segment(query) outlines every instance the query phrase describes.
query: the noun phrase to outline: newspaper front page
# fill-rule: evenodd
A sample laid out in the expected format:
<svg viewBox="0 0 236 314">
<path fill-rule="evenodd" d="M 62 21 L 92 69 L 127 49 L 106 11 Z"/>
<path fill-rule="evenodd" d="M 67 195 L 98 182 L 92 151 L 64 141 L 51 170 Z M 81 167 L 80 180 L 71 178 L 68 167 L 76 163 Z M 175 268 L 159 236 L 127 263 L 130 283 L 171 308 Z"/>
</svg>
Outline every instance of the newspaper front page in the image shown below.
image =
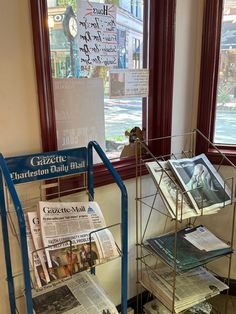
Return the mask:
<svg viewBox="0 0 236 314">
<path fill-rule="evenodd" d="M 47 265 L 47 261 L 46 257 L 45 252 L 46 251 L 42 250 L 43 246 L 41 235 L 41 232 L 39 218 L 37 212 L 28 212 L 28 217 L 29 225 L 34 245 L 36 251 L 38 249 L 37 253 L 33 253 L 33 255 L 37 254 L 38 257 L 43 270 L 39 273 L 40 279 L 41 282 L 43 286 L 50 282 L 49 274 L 48 272 Z"/>
<path fill-rule="evenodd" d="M 146 165 L 158 189 L 161 193 L 164 199 L 172 218 L 176 218 L 176 215 L 178 220 L 187 218 L 197 216 L 198 214 L 195 209 L 191 206 L 185 194 L 181 193 L 181 189 L 169 167 L 168 162 L 161 161 L 159 162 L 153 161 L 155 162 L 147 162 Z"/>
<path fill-rule="evenodd" d="M 57 314 L 61 313 L 74 314 L 80 313 L 81 314 L 119 314 L 113 303 L 109 299 L 104 291 L 94 279 L 92 275 L 87 272 L 83 272 L 75 275 L 70 279 L 66 280 L 62 283 L 59 283 L 53 287 L 45 289 L 39 292 L 33 294 L 33 306 L 35 314 Z"/>
<path fill-rule="evenodd" d="M 207 213 L 212 210 L 222 207 L 231 203 L 231 192 L 217 171 L 204 154 L 202 154 L 192 158 L 187 158 L 175 160 L 169 160 L 169 164 L 171 168 L 176 176 L 182 187 L 187 193 L 189 198 L 195 209 L 199 212 L 203 211 Z"/>
<path fill-rule="evenodd" d="M 96 202 L 39 202 L 39 212 L 43 243 L 44 245 L 49 267 L 67 267 L 67 271 L 70 275 L 84 270 L 103 262 L 108 259 L 118 256 L 117 248 L 111 233 L 106 227 L 105 221 L 100 208 Z M 89 236 L 92 231 L 91 240 Z M 103 230 L 97 230 L 103 228 Z"/>
<path fill-rule="evenodd" d="M 34 274 L 36 282 L 38 288 L 41 288 L 44 284 L 44 282 L 41 282 L 40 278 L 40 274 L 41 274 L 41 277 L 45 277 L 45 275 L 38 255 L 35 251 L 34 255 L 33 253 L 35 250 L 35 248 L 29 224 L 28 217 L 29 216 L 25 215 L 26 233 L 27 241 L 28 255 L 30 264 L 34 272 Z M 40 273 L 42 273 L 43 271 L 43 274 Z"/>
</svg>

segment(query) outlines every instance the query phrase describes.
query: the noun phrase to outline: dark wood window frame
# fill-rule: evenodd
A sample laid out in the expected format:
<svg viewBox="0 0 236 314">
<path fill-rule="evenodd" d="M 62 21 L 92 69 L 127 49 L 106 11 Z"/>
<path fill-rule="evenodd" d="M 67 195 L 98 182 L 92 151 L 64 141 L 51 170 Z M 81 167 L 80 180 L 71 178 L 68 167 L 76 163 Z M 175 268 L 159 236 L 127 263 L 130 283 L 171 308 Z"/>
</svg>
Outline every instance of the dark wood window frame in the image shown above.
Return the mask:
<svg viewBox="0 0 236 314">
<path fill-rule="evenodd" d="M 175 35 L 175 24 L 176 0 L 150 0 L 150 10 L 151 14 L 149 42 L 150 48 L 149 62 L 150 76 L 150 93 L 148 109 L 146 109 L 146 102 L 143 103 L 143 121 L 146 121 L 146 114 L 148 114 L 148 138 L 155 138 L 171 135 L 172 111 L 173 83 L 174 61 Z M 41 127 L 42 147 L 44 152 L 57 150 L 55 111 L 54 105 L 52 81 L 50 63 L 50 58 L 47 10 L 47 5 L 46 0 L 31 0 L 31 10 L 36 72 L 37 79 L 38 97 Z M 134 158 L 120 160 L 113 163 L 123 179 L 128 179 L 135 176 Z M 106 171 L 102 166 L 98 165 L 95 169 L 95 184 L 96 186 L 110 183 L 112 178 L 106 175 Z M 157 155 L 170 153 L 170 141 L 166 141 L 159 146 L 152 147 L 153 153 Z M 144 26 L 148 15 L 146 10 L 144 10 Z M 148 30 L 146 26 L 144 32 L 144 37 Z"/>
<path fill-rule="evenodd" d="M 217 93 L 218 71 L 219 67 L 220 45 L 221 35 L 222 19 L 224 0 L 215 0 L 213 1 L 205 1 L 203 25 L 201 67 L 200 77 L 199 94 L 198 116 L 197 127 L 211 142 L 213 142 L 216 113 L 216 101 Z M 205 152 L 213 163 L 217 163 L 222 162 L 218 152 L 202 138 L 198 137 L 197 140 L 197 153 Z M 232 162 L 236 163 L 236 146 L 226 145 L 217 145 L 217 148 L 221 150 Z"/>
</svg>

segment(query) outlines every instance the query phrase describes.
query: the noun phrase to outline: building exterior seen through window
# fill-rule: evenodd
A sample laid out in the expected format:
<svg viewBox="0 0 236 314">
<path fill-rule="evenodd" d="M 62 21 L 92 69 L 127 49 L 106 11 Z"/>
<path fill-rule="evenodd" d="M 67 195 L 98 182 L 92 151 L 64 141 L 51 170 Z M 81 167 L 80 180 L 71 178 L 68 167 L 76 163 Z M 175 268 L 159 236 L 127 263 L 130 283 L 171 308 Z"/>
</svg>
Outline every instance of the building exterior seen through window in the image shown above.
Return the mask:
<svg viewBox="0 0 236 314">
<path fill-rule="evenodd" d="M 80 67 L 78 55 L 78 46 L 79 36 L 76 36 L 77 30 L 73 39 L 73 32 L 70 36 L 66 36 L 65 29 L 63 24 L 69 5 L 76 17 L 77 11 L 77 0 L 47 0 L 48 10 L 48 21 L 50 46 L 51 71 L 53 79 L 57 83 L 54 86 L 56 120 L 61 121 L 68 118 L 68 114 L 62 110 L 57 112 L 57 104 L 58 98 L 63 103 L 63 95 L 56 97 L 55 93 L 60 86 L 60 81 L 87 78 L 91 79 L 102 78 L 104 88 L 103 109 L 104 120 L 100 115 L 100 120 L 105 130 L 105 149 L 109 157 L 119 157 L 124 145 L 130 140 L 124 133 L 136 126 L 142 128 L 142 103 L 143 99 L 141 97 L 131 98 L 120 98 L 118 97 L 114 99 L 109 97 L 109 68 L 104 66 L 86 66 Z M 143 0 L 98 0 L 89 2 L 96 2 L 113 4 L 117 6 L 116 19 L 117 56 L 118 60 L 117 65 L 114 69 L 141 69 L 143 65 Z M 67 135 L 65 132 L 57 136 L 64 137 L 59 144 L 60 149 L 76 146 L 77 142 L 75 138 L 77 133 L 86 136 L 86 130 L 79 125 L 77 130 L 68 130 Z M 83 102 L 84 93 L 72 95 L 75 106 L 80 98 L 80 107 Z M 92 88 L 91 93 L 94 91 L 94 111 L 86 113 L 89 115 L 96 115 L 96 92 Z M 81 111 L 85 109 L 77 108 L 76 114 Z M 94 126 L 94 135 L 98 131 Z M 86 101 L 84 98 L 84 103 L 86 107 Z M 59 105 L 66 106 L 66 103 Z"/>
<path fill-rule="evenodd" d="M 217 105 L 215 127 L 214 142 L 218 144 L 236 144 L 236 0 L 225 0 L 222 21 L 221 41 L 220 50 L 220 56 L 218 76 L 217 99 Z"/>
<path fill-rule="evenodd" d="M 139 69 L 141 65 L 140 52 L 140 40 L 136 38 L 133 38 L 133 68 L 138 69 Z"/>
</svg>

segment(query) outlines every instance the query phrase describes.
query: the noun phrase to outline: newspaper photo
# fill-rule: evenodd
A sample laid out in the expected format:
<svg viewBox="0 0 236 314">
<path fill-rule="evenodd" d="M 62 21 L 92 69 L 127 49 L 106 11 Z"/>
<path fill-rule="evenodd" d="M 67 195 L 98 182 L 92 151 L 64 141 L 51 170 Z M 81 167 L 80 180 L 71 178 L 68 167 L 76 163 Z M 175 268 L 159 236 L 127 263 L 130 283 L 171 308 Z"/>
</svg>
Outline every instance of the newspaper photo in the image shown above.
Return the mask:
<svg viewBox="0 0 236 314">
<path fill-rule="evenodd" d="M 55 286 L 33 294 L 33 307 L 35 314 L 59 314 L 64 313 L 71 314 L 75 314 L 79 313 L 84 314 L 119 314 L 113 303 L 109 299 L 104 291 L 93 278 L 94 276 L 86 272 L 84 272 L 75 275 L 62 283 L 59 283 Z"/>
<path fill-rule="evenodd" d="M 198 212 L 202 210 L 207 211 L 221 207 L 222 207 L 231 203 L 231 193 L 229 189 L 217 171 L 204 154 L 202 154 L 192 158 L 187 158 L 175 160 L 169 160 L 169 164 L 175 175 L 177 179 L 180 183 L 182 187 L 187 193 L 191 202 L 194 207 Z"/>
<path fill-rule="evenodd" d="M 42 267 L 41 262 L 39 258 L 37 252 L 33 253 L 35 250 L 35 248 L 29 224 L 28 217 L 29 216 L 25 215 L 26 234 L 27 240 L 27 244 L 29 261 L 30 265 L 32 268 L 34 272 L 35 279 L 37 287 L 40 288 L 48 283 L 46 281 L 45 278 L 45 274 Z"/>
<path fill-rule="evenodd" d="M 105 221 L 100 208 L 96 202 L 39 202 L 39 212 L 42 236 L 49 268 L 62 267 L 70 275 L 82 271 L 119 255 L 114 239 L 111 233 L 106 227 Z M 91 233 L 91 242 L 90 240 Z"/>
<path fill-rule="evenodd" d="M 172 218 L 176 218 L 176 215 L 178 220 L 188 218 L 199 215 L 198 214 L 195 209 L 191 207 L 190 203 L 187 198 L 187 196 L 181 193 L 181 189 L 176 180 L 172 172 L 169 167 L 168 162 L 164 161 L 159 161 L 158 164 L 155 160 L 154 162 L 150 162 L 144 163 L 149 171 L 157 187 L 164 199 L 168 210 Z"/>
</svg>

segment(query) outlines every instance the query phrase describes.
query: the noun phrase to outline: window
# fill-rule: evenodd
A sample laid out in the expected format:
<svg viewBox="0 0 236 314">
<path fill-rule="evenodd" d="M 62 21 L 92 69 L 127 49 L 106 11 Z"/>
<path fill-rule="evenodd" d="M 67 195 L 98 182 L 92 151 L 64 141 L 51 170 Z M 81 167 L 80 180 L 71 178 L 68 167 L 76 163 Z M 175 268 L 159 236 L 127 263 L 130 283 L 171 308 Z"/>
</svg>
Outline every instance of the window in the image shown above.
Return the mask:
<svg viewBox="0 0 236 314">
<path fill-rule="evenodd" d="M 219 148 L 223 150 L 232 161 L 235 161 L 236 145 L 236 94 L 235 96 L 236 86 L 236 5 L 234 0 L 217 0 L 215 1 L 206 1 L 205 6 L 203 30 L 202 55 L 200 81 L 198 121 L 198 129 L 213 142 Z M 219 161 L 217 158 L 217 152 L 214 148 L 197 140 L 197 146 L 198 152 L 203 151 L 208 154 L 212 161 Z"/>
<path fill-rule="evenodd" d="M 225 0 L 223 11 L 221 33 L 220 49 L 219 64 L 218 75 L 216 115 L 214 135 L 214 142 L 218 144 L 231 144 L 236 145 L 236 5 L 235 1 L 229 0 Z"/>
<path fill-rule="evenodd" d="M 82 64 L 82 58 L 91 58 L 96 55 L 90 51 L 95 47 L 99 50 L 99 44 L 91 44 L 90 35 L 100 33 L 87 25 L 78 24 L 78 28 L 85 28 L 86 39 L 85 41 L 79 30 L 75 37 L 68 36 L 67 23 L 67 16 L 74 15 L 80 21 L 79 13 L 83 9 L 79 1 L 65 0 L 63 1 L 47 1 L 51 64 L 57 132 L 57 144 L 59 149 L 64 149 L 73 147 L 77 145 L 84 146 L 92 139 L 97 140 L 106 152 L 109 158 L 120 157 L 123 147 L 128 144 L 128 137 L 124 135 L 135 126 L 142 128 L 142 98 L 138 96 L 136 97 L 124 97 L 120 92 L 115 95 L 111 95 L 110 90 L 110 68 L 106 66 L 95 65 L 87 65 L 84 61 Z M 117 43 L 117 48 L 114 54 L 117 57 L 118 69 L 140 69 L 143 50 L 141 52 L 141 42 L 143 48 L 143 22 L 134 17 L 131 25 L 129 13 L 123 12 L 117 5 L 116 14 L 116 19 L 118 28 L 114 28 L 111 33 Z M 68 94 L 66 88 L 62 91 L 58 86 L 61 85 L 70 78 L 87 78 L 86 82 L 79 80 L 71 82 L 70 90 Z M 95 78 L 100 78 L 103 80 L 104 90 L 96 88 L 93 83 Z M 102 23 L 101 15 L 94 18 L 101 27 Z M 109 1 L 110 4 L 108 10 L 112 10 L 113 6 L 117 1 Z M 106 48 L 115 49 L 113 44 L 106 43 Z M 134 47 L 132 47 L 132 39 L 134 35 L 140 39 L 134 39 Z M 88 15 L 81 20 L 89 23 Z M 129 46 L 133 48 L 133 55 L 128 52 Z M 82 105 L 89 110 L 81 110 Z M 92 114 L 96 116 L 97 124 L 92 116 Z M 98 7 L 103 8 L 102 0 Z M 79 60 L 79 55 L 82 51 L 83 56 Z M 116 21 L 111 18 L 110 23 Z M 139 6 L 141 9 L 141 1 L 139 1 Z M 70 116 L 72 111 L 74 119 Z M 93 4 L 89 4 L 88 9 Z M 89 1 L 92 3 L 96 1 Z"/>
<path fill-rule="evenodd" d="M 160 137 L 170 135 L 171 129 L 172 98 L 173 86 L 174 35 L 174 25 L 176 0 L 162 0 L 160 1 L 148 0 L 143 1 L 144 12 L 144 22 L 138 21 L 139 25 L 143 22 L 143 45 L 137 45 L 139 56 L 139 63 L 143 62 L 144 69 L 149 63 L 150 75 L 150 92 L 149 99 L 134 105 L 140 107 L 139 115 L 140 126 L 145 127 L 148 138 Z M 77 1 L 62 1 L 31 0 L 32 21 L 33 29 L 39 101 L 43 148 L 44 152 L 58 149 L 56 120 L 55 115 L 55 103 L 53 79 L 77 77 L 82 73 L 78 71 L 77 60 L 78 47 L 75 42 L 63 42 L 61 24 L 65 17 L 65 10 L 59 10 L 58 4 L 70 2 L 75 12 L 76 8 L 72 5 Z M 132 39 L 129 29 L 124 29 L 123 25 L 118 25 L 117 38 L 119 38 L 118 51 L 118 64 L 120 68 L 127 68 L 130 60 L 133 68 Z M 124 179 L 134 176 L 134 167 L 132 159 L 127 159 L 121 160 L 118 158 L 114 163 L 115 167 L 119 170 Z M 95 183 L 101 184 L 108 183 L 109 179 L 105 175 L 102 168 L 99 172 L 100 176 Z M 169 143 L 159 147 L 152 148 L 158 153 L 167 153 L 170 149 Z M 122 113 L 124 107 L 120 106 L 120 112 L 113 112 L 113 116 L 118 119 L 123 118 Z M 106 73 L 100 69 L 105 81 L 107 78 Z M 132 105 L 131 101 L 126 100 L 128 106 Z M 137 110 L 135 115 L 131 113 L 131 118 L 137 114 Z M 83 137 L 85 130 L 81 129 Z M 75 133 L 68 135 L 73 137 Z M 121 14 L 123 18 L 123 10 Z M 139 49 L 143 46 L 143 50 Z M 151 12 L 150 16 L 147 14 Z"/>
</svg>

